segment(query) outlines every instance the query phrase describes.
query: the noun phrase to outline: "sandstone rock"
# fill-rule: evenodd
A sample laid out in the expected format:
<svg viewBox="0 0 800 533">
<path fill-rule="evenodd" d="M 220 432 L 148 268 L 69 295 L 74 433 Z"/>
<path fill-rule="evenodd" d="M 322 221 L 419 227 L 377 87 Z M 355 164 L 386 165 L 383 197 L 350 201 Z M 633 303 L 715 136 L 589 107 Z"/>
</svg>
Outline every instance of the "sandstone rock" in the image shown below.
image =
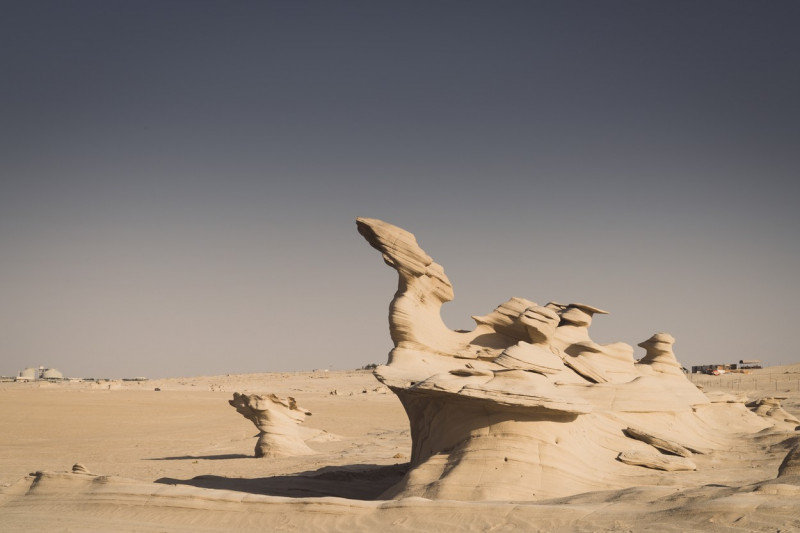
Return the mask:
<svg viewBox="0 0 800 533">
<path fill-rule="evenodd" d="M 551 344 L 560 316 L 549 308 L 538 306 L 530 306 L 519 315 L 517 322 L 526 332 L 526 337 L 533 342 L 527 342 L 522 340 L 506 349 L 493 361 L 504 368 L 526 370 L 544 374 L 558 374 L 565 370 L 565 364 L 559 351 Z"/>
<path fill-rule="evenodd" d="M 800 443 L 796 443 L 794 447 L 790 449 L 779 467 L 778 478 L 793 478 L 797 480 L 796 484 L 800 484 Z"/>
<path fill-rule="evenodd" d="M 75 473 L 90 474 L 89 470 L 82 464 L 80 463 L 75 463 L 72 468 L 72 472 Z"/>
<path fill-rule="evenodd" d="M 398 396 L 408 416 L 412 440 L 410 470 L 403 480 L 384 494 L 384 498 L 418 497 L 461 500 L 532 500 L 630 486 L 631 469 L 626 463 L 664 470 L 691 470 L 697 467 L 685 457 L 647 452 L 645 443 L 631 449 L 632 441 L 623 432 L 672 452 L 690 455 L 692 450 L 724 449 L 744 432 L 756 432 L 769 425 L 739 403 L 712 402 L 685 377 L 672 351 L 672 336 L 660 332 L 641 344 L 648 354 L 636 365 L 632 347 L 625 343 L 598 344 L 591 339 L 588 330 L 594 315 L 608 312 L 583 303 L 537 305 L 525 298 L 511 298 L 487 315 L 473 317 L 477 325 L 473 331 L 451 331 L 440 317 L 442 303 L 454 299 L 453 288 L 442 268 L 418 244 L 413 234 L 377 219 L 358 218 L 358 230 L 398 273 L 398 287 L 389 309 L 390 334 L 394 344 L 387 364 L 374 369 L 375 376 Z M 674 438 L 659 434 L 666 427 Z"/>
<path fill-rule="evenodd" d="M 489 326 L 493 330 L 498 333 L 509 337 L 516 340 L 530 340 L 526 327 L 520 320 L 521 315 L 528 309 L 536 305 L 535 303 L 523 298 L 519 298 L 515 297 L 500 305 L 491 313 L 485 316 L 472 316 L 477 324 Z"/>
<path fill-rule="evenodd" d="M 780 399 L 771 397 L 766 397 L 750 403 L 748 405 L 755 413 L 772 421 L 775 425 L 783 427 L 786 429 L 793 429 L 800 425 L 800 420 L 789 413 L 782 408 Z"/>
<path fill-rule="evenodd" d="M 283 457 L 314 454 L 313 450 L 304 442 L 320 430 L 308 430 L 299 426 L 310 412 L 298 406 L 294 398 L 290 397 L 283 399 L 273 394 L 265 395 L 234 393 L 233 399 L 228 402 L 241 414 L 256 425 L 260 432 L 258 441 L 255 448 L 255 457 Z"/>
<path fill-rule="evenodd" d="M 676 375 L 684 375 L 683 370 L 674 353 L 672 347 L 675 341 L 674 337 L 664 332 L 654 334 L 648 339 L 637 344 L 646 350 L 646 355 L 637 363 L 640 365 L 649 365 L 655 372 L 659 372 Z"/>
<path fill-rule="evenodd" d="M 646 443 L 664 452 L 684 457 L 692 457 L 692 452 L 688 447 L 678 443 L 673 440 L 663 436 L 658 436 L 640 429 L 632 427 L 628 427 L 623 431 L 626 435 L 632 438 Z"/>
<path fill-rule="evenodd" d="M 638 450 L 627 450 L 619 454 L 618 460 L 624 463 L 654 469 L 668 471 L 697 470 L 697 466 L 690 460 L 684 457 L 664 455 L 653 452 L 646 452 Z"/>
</svg>

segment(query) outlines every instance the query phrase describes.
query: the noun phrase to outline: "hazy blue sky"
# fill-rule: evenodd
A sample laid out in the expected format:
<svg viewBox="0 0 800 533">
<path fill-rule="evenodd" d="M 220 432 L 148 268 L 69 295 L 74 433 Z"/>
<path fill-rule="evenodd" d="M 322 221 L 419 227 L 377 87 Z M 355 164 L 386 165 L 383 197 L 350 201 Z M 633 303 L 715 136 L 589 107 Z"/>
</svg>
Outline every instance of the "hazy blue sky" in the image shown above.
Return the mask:
<svg viewBox="0 0 800 533">
<path fill-rule="evenodd" d="M 595 341 L 636 343 L 661 330 L 676 336 L 675 352 L 685 365 L 759 358 L 772 365 L 800 361 L 796 340 L 800 299 L 800 175 L 800 3 L 775 1 L 518 1 L 453 2 L 35 1 L 0 2 L 0 374 L 13 375 L 28 365 L 56 367 L 71 377 L 170 376 L 356 367 L 385 360 L 390 347 L 387 312 L 397 278 L 356 231 L 355 216 L 378 217 L 415 233 L 421 246 L 447 270 L 457 298 L 445 306 L 445 321 L 454 328 L 472 328 L 471 314 L 484 314 L 511 296 L 591 304 L 611 311 L 593 324 Z"/>
</svg>

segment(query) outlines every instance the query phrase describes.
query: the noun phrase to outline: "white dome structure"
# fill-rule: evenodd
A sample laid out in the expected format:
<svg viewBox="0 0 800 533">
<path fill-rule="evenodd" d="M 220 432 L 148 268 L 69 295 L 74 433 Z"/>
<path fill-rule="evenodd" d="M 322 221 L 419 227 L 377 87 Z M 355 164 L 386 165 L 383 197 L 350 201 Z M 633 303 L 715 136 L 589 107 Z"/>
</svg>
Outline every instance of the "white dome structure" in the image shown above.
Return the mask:
<svg viewBox="0 0 800 533">
<path fill-rule="evenodd" d="M 16 379 L 19 381 L 32 381 L 37 379 L 38 375 L 38 369 L 33 367 L 29 367 L 19 372 L 19 373 Z"/>
<path fill-rule="evenodd" d="M 53 368 L 49 368 L 44 370 L 41 376 L 42 379 L 55 380 L 60 380 L 64 379 L 63 374 L 58 370 Z"/>
</svg>

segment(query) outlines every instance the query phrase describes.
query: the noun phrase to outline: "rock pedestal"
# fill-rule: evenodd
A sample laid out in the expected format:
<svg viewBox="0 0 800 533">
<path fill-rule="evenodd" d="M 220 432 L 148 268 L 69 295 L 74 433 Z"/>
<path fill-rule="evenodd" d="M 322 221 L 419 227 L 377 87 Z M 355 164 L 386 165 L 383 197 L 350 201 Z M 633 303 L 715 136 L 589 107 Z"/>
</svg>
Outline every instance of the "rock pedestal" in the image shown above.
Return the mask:
<svg viewBox="0 0 800 533">
<path fill-rule="evenodd" d="M 598 344 L 591 339 L 588 331 L 594 315 L 608 312 L 583 303 L 539 305 L 525 298 L 512 298 L 488 314 L 474 317 L 476 328 L 469 332 L 449 330 L 441 319 L 441 305 L 454 297 L 453 288 L 443 269 L 418 244 L 413 234 L 378 219 L 358 218 L 358 231 L 398 274 L 398 288 L 389 310 L 390 334 L 394 344 L 387 365 L 376 367 L 375 376 L 398 396 L 408 416 L 412 435 L 411 469 L 404 479 L 383 497 L 420 497 L 465 500 L 531 500 L 568 495 L 586 491 L 629 486 L 654 470 L 683 470 L 695 468 L 691 458 L 674 455 L 673 451 L 710 450 L 739 431 L 758 431 L 772 424 L 738 404 L 712 402 L 686 378 L 672 350 L 673 337 L 659 332 L 640 344 L 647 354 L 636 364 L 631 346 L 624 343 Z M 734 409 L 734 417 L 721 416 Z"/>
</svg>

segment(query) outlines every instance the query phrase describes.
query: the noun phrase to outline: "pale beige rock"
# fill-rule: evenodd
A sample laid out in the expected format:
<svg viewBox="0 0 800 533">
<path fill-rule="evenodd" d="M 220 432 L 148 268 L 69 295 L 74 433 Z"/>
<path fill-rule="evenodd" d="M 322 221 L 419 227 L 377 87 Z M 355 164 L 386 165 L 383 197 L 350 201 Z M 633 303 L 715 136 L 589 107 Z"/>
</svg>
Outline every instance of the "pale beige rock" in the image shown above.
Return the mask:
<svg viewBox="0 0 800 533">
<path fill-rule="evenodd" d="M 608 312 L 592 306 L 580 303 L 572 303 L 568 305 L 550 303 L 556 308 L 560 308 L 561 321 L 555 335 L 553 343 L 565 356 L 565 363 L 587 379 L 595 383 L 602 383 L 610 381 L 619 382 L 628 381 L 637 375 L 634 369 L 633 348 L 625 343 L 598 344 L 590 338 L 588 329 L 592 322 L 593 314 L 608 314 Z"/>
<path fill-rule="evenodd" d="M 588 328 L 591 324 L 593 314 L 609 314 L 608 312 L 590 305 L 579 303 L 571 303 L 563 308 L 561 315 L 562 320 L 567 324 L 570 324 L 574 326 Z"/>
<path fill-rule="evenodd" d="M 549 308 L 538 306 L 531 306 L 524 310 L 518 318 L 517 323 L 523 327 L 530 342 L 522 340 L 516 344 L 504 350 L 493 362 L 505 368 L 526 370 L 546 374 L 560 374 L 565 368 L 561 353 L 551 344 L 560 316 Z"/>
<path fill-rule="evenodd" d="M 601 369 L 600 362 L 598 355 L 602 354 L 602 350 L 600 346 L 590 341 L 580 341 L 567 345 L 564 349 L 569 351 L 564 358 L 564 363 L 582 377 L 593 383 L 606 383 L 610 381 L 606 375 Z"/>
<path fill-rule="evenodd" d="M 554 349 L 542 347 L 537 345 L 522 341 L 504 350 L 493 362 L 505 368 L 527 370 L 543 374 L 558 374 L 564 371 L 565 365 L 561 357 L 559 357 Z"/>
<path fill-rule="evenodd" d="M 260 433 L 255 449 L 255 456 L 271 458 L 313 454 L 313 450 L 304 442 L 312 436 L 308 431 L 299 426 L 310 412 L 298 406 L 294 398 L 290 397 L 283 399 L 273 394 L 263 395 L 253 394 L 249 395 L 234 393 L 233 399 L 228 401 L 239 413 L 252 422 L 259 429 Z"/>
<path fill-rule="evenodd" d="M 772 421 L 776 425 L 789 429 L 800 428 L 800 420 L 796 417 L 787 412 L 782 408 L 780 400 L 773 397 L 766 397 L 750 403 L 747 405 L 757 414 Z"/>
<path fill-rule="evenodd" d="M 658 436 L 634 427 L 629 427 L 624 430 L 626 435 L 632 438 L 646 443 L 662 451 L 683 457 L 692 457 L 692 452 L 685 446 L 678 443 L 673 440 L 663 436 Z"/>
<path fill-rule="evenodd" d="M 412 441 L 410 472 L 384 497 L 421 497 L 466 500 L 539 499 L 627 485 L 632 474 L 630 463 L 663 470 L 693 470 L 696 466 L 685 458 L 660 454 L 644 443 L 631 450 L 629 435 L 671 452 L 692 455 L 690 449 L 707 450 L 727 447 L 738 431 L 757 432 L 766 424 L 739 403 L 713 403 L 686 378 L 672 351 L 673 337 L 660 332 L 641 344 L 648 353 L 636 365 L 632 347 L 625 343 L 596 344 L 587 331 L 594 315 L 608 312 L 583 303 L 537 305 L 525 298 L 512 298 L 485 316 L 474 316 L 476 330 L 455 332 L 447 329 L 440 317 L 441 304 L 454 298 L 453 289 L 442 268 L 421 249 L 411 233 L 379 220 L 361 218 L 356 221 L 359 231 L 398 273 L 398 288 L 389 310 L 390 333 L 395 345 L 387 365 L 376 368 L 375 376 L 397 394 L 409 418 Z M 660 435 L 666 425 L 670 436 Z"/>
<path fill-rule="evenodd" d="M 648 339 L 637 344 L 646 350 L 646 354 L 638 362 L 639 365 L 649 365 L 656 372 L 677 375 L 683 375 L 683 369 L 681 365 L 677 360 L 672 348 L 675 338 L 664 332 L 655 334 Z"/>
<path fill-rule="evenodd" d="M 437 264 L 417 245 L 415 237 L 409 232 L 375 219 L 358 219 L 358 230 L 372 246 L 381 251 L 384 261 L 398 272 L 400 285 L 397 296 L 392 302 L 390 309 L 390 319 L 393 325 L 390 332 L 396 347 L 411 349 L 423 349 L 431 353 L 451 356 L 455 354 L 460 346 L 466 346 L 474 336 L 450 331 L 441 319 L 441 305 L 454 297 L 452 287 L 441 266 Z"/>
<path fill-rule="evenodd" d="M 537 305 L 535 303 L 523 298 L 514 297 L 499 306 L 489 314 L 484 316 L 472 316 L 473 320 L 479 325 L 489 326 L 493 331 L 516 340 L 529 340 L 529 336 L 525 325 L 520 319 L 525 310 Z"/>
<path fill-rule="evenodd" d="M 668 471 L 677 471 L 696 470 L 697 468 L 694 462 L 684 457 L 665 455 L 654 452 L 649 452 L 637 450 L 627 450 L 619 454 L 618 459 L 624 463 L 654 469 Z"/>
</svg>

